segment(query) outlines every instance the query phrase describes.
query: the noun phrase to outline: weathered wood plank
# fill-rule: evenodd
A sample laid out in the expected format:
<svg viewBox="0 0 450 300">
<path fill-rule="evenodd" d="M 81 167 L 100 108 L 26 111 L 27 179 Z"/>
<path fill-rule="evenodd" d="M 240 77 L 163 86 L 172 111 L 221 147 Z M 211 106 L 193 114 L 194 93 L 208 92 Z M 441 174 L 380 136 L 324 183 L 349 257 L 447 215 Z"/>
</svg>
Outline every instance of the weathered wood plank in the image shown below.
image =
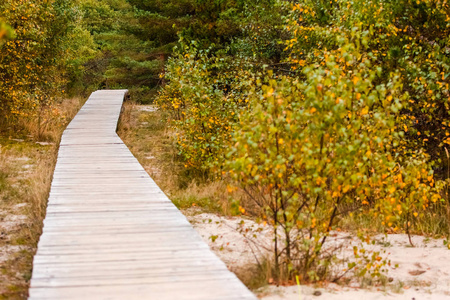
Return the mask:
<svg viewBox="0 0 450 300">
<path fill-rule="evenodd" d="M 172 276 L 161 282 L 155 281 L 154 284 L 129 284 L 121 285 L 117 283 L 112 283 L 108 285 L 74 286 L 66 286 L 49 289 L 46 287 L 34 289 L 30 291 L 30 298 L 35 299 L 100 299 L 129 300 L 156 299 L 209 300 L 226 300 L 230 299 L 239 300 L 255 299 L 254 295 L 243 293 L 239 285 L 236 285 L 234 279 L 225 279 L 214 277 L 202 279 L 194 278 L 191 281 L 179 282 L 177 276 Z"/>
<path fill-rule="evenodd" d="M 125 91 L 95 91 L 63 134 L 51 189 L 43 231 L 34 260 L 29 299 L 156 299 L 185 299 L 200 300 L 257 299 L 247 289 L 210 250 L 186 219 L 162 192 L 115 133 Z"/>
</svg>

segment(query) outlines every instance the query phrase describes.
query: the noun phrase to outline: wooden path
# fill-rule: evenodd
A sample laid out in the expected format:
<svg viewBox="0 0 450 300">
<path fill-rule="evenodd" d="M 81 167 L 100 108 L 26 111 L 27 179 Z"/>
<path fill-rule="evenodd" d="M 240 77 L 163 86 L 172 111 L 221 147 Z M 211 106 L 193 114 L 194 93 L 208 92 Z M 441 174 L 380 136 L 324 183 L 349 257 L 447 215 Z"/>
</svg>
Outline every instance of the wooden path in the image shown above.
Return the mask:
<svg viewBox="0 0 450 300">
<path fill-rule="evenodd" d="M 94 92 L 63 134 L 51 189 L 43 231 L 34 260 L 29 299 L 83 299 L 152 299 L 156 300 L 173 299 L 211 300 L 216 299 L 257 299 L 228 269 L 223 262 L 214 255 L 186 219 L 152 180 L 116 134 L 117 123 L 126 90 L 107 90 Z"/>
</svg>

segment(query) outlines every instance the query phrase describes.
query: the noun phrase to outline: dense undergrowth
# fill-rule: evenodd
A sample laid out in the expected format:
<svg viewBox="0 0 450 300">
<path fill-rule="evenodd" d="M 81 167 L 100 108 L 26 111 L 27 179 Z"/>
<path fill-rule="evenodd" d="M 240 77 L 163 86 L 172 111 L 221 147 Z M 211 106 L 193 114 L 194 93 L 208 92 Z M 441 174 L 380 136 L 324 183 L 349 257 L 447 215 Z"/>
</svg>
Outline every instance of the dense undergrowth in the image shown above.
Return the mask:
<svg viewBox="0 0 450 300">
<path fill-rule="evenodd" d="M 282 50 L 267 52 L 274 45 L 266 40 L 267 31 L 253 31 L 253 41 L 238 36 L 222 49 L 203 48 L 195 42 L 185 41 L 168 63 L 165 75 L 167 82 L 157 101 L 166 114 L 175 133 L 179 154 L 187 169 L 201 179 L 212 182 L 225 182 L 230 190 L 244 191 L 233 202 L 236 212 L 251 215 L 274 226 L 273 277 L 291 279 L 297 276 L 306 281 L 333 280 L 330 270 L 335 257 L 326 244 L 329 234 L 351 220 L 362 241 L 372 242 L 368 233 L 376 223 L 382 232 L 439 233 L 448 236 L 448 199 L 446 193 L 447 150 L 450 52 L 449 45 L 450 16 L 448 3 L 440 1 L 343 1 L 303 1 L 292 3 L 281 1 L 270 4 L 285 25 L 278 24 L 272 32 Z M 349 263 L 349 268 L 357 274 L 379 276 L 388 262 L 376 254 L 365 258 L 363 249 L 355 249 L 355 263 Z M 248 14 L 243 29 L 263 27 L 264 8 Z M 363 227 L 356 221 L 366 216 L 372 221 Z"/>
</svg>

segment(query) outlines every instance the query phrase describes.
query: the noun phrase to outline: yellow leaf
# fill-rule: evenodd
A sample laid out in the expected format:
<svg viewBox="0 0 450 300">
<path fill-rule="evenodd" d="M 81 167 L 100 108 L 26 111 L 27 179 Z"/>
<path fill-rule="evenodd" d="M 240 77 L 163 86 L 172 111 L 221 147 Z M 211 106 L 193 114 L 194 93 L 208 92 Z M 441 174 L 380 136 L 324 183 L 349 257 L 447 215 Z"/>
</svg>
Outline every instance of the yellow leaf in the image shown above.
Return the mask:
<svg viewBox="0 0 450 300">
<path fill-rule="evenodd" d="M 367 106 L 363 108 L 361 112 L 361 115 L 365 115 L 368 114 L 369 110 L 369 107 Z"/>
</svg>

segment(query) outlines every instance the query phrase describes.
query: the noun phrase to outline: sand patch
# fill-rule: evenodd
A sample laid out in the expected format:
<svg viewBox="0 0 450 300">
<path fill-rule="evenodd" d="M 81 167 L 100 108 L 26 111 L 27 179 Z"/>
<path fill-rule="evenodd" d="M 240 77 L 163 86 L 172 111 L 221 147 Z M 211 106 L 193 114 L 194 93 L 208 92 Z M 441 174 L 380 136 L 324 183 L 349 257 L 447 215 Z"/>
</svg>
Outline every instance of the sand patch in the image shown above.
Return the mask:
<svg viewBox="0 0 450 300">
<path fill-rule="evenodd" d="M 0 264 L 2 264 L 12 258 L 14 254 L 25 249 L 26 249 L 26 247 L 17 245 L 6 245 L 8 246 L 4 246 L 0 247 Z"/>
<path fill-rule="evenodd" d="M 158 110 L 158 107 L 154 105 L 136 105 L 136 107 L 138 111 L 149 112 L 154 112 Z"/>
<path fill-rule="evenodd" d="M 9 215 L 4 216 L 4 217 L 0 215 L 0 232 L 7 232 L 5 233 L 11 232 L 18 227 L 26 222 L 28 218 L 27 216 L 23 215 L 7 214 Z"/>
<path fill-rule="evenodd" d="M 276 287 L 272 286 L 257 291 L 261 298 L 267 300 L 290 300 L 325 299 L 336 300 L 359 299 L 363 300 L 390 299 L 420 300 L 425 299 L 450 299 L 450 251 L 444 244 L 443 239 L 431 239 L 420 236 L 412 236 L 415 247 L 410 246 L 407 235 L 403 234 L 391 234 L 375 236 L 376 244 L 364 247 L 369 251 L 380 251 L 392 261 L 387 275 L 392 281 L 385 286 L 372 286 L 364 289 L 358 284 L 353 283 L 345 287 L 334 284 L 319 289 L 311 286 L 301 286 L 300 292 L 298 286 L 284 287 Z M 225 262 L 230 269 L 242 268 L 256 262 L 257 258 L 270 252 L 273 239 L 273 232 L 269 226 L 263 226 L 251 220 L 235 217 L 225 217 L 213 214 L 201 213 L 186 213 L 187 217 L 204 240 L 219 257 Z M 336 233 L 332 234 L 329 243 L 336 245 L 342 245 L 342 249 L 336 254 L 340 257 L 351 257 L 353 252 L 353 245 L 360 244 L 359 240 L 346 233 Z M 314 293 L 321 295 L 316 297 Z"/>
</svg>

